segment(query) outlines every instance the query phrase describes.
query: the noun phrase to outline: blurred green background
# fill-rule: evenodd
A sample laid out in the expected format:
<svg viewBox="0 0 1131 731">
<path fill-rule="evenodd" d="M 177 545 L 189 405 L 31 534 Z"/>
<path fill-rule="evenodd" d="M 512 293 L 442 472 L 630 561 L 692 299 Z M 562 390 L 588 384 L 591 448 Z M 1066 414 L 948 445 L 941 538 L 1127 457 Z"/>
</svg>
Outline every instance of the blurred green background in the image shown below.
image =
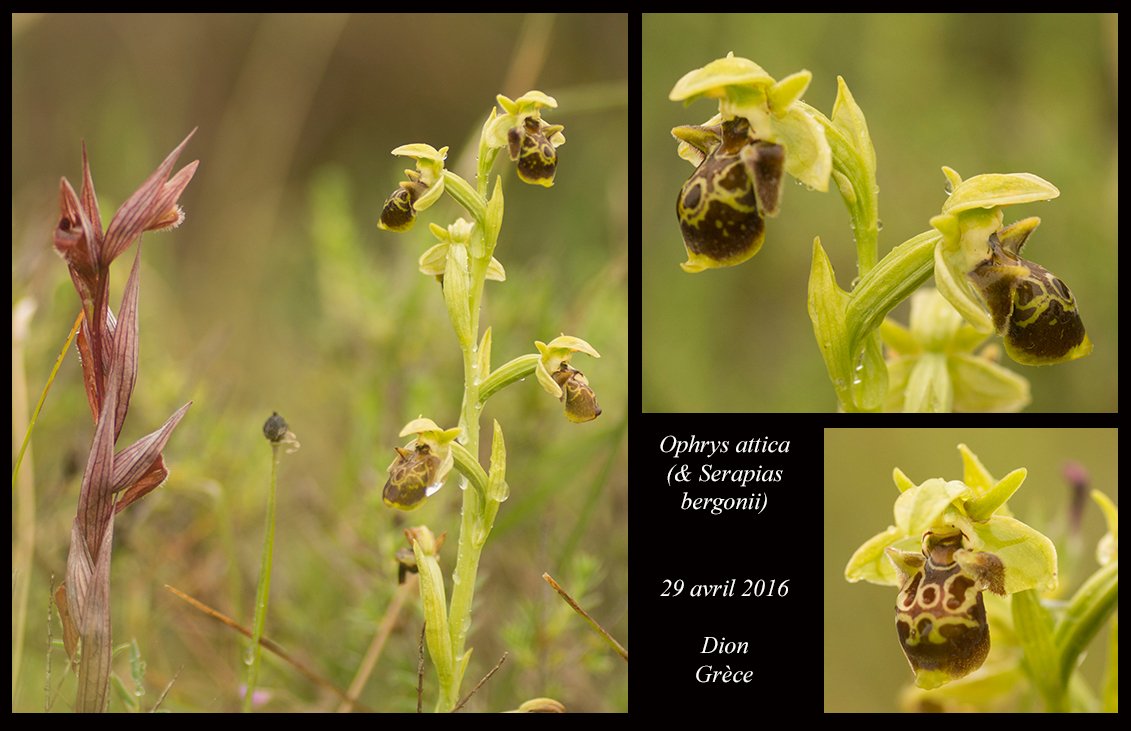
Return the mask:
<svg viewBox="0 0 1131 731">
<path fill-rule="evenodd" d="M 855 274 L 855 251 L 844 205 L 832 184 L 826 195 L 787 183 L 781 213 L 768 221 L 766 242 L 759 254 L 742 266 L 688 275 L 677 266 L 686 259 L 675 213 L 675 197 L 693 168 L 677 155 L 671 127 L 701 123 L 717 112 L 717 104 L 702 100 L 685 109 L 667 96 L 680 76 L 730 52 L 749 58 L 779 79 L 805 68 L 814 75 L 804 101 L 830 115 L 840 74 L 866 116 L 876 154 L 881 221 L 880 256 L 926 229 L 945 199 L 942 165 L 956 169 L 964 178 L 987 172 L 1030 172 L 1053 182 L 1062 193 L 1054 202 L 1006 208 L 1005 223 L 1038 214 L 1043 222 L 1026 247 L 1024 255 L 1058 275 L 1074 292 L 1096 351 L 1086 359 L 1053 367 L 1024 367 L 1006 359 L 1006 366 L 1031 380 L 1033 401 L 1028 411 L 1116 411 L 1117 397 L 1117 15 L 763 15 L 645 15 L 643 19 L 642 148 L 642 330 L 643 336 L 642 397 L 644 411 L 832 411 L 837 405 L 805 306 L 813 239 L 820 235 L 842 288 L 849 289 Z M 906 325 L 910 308 L 906 302 L 893 310 L 894 317 Z"/>
<path fill-rule="evenodd" d="M 1085 502 L 1079 551 L 1070 550 L 1064 534 L 1069 508 L 1069 487 L 1060 470 L 1068 460 L 1080 461 L 1090 473 L 1092 488 L 1102 491 L 1118 506 L 1118 432 L 1114 429 L 927 429 L 905 430 L 877 429 L 825 429 L 824 556 L 824 674 L 825 710 L 832 712 L 890 712 L 898 709 L 897 694 L 913 681 L 911 670 L 900 648 L 894 628 L 895 587 L 875 585 L 863 581 L 850 585 L 844 578 L 845 565 L 859 546 L 894 523 L 893 505 L 899 494 L 891 475 L 897 466 L 917 485 L 930 478 L 963 479 L 963 462 L 956 445 L 964 442 L 997 480 L 1024 466 L 1028 478 L 1008 504 L 1016 518 L 1047 534 L 1057 546 L 1060 584 L 1058 599 L 1068 599 L 1097 567 L 1094 548 L 1107 529 L 1101 512 L 1091 497 Z M 1096 693 L 1107 657 L 1110 621 L 1090 646 L 1081 672 Z"/>
<path fill-rule="evenodd" d="M 448 166 L 472 181 L 478 134 L 499 92 L 514 98 L 535 87 L 560 102 L 545 118 L 566 128 L 554 187 L 522 185 L 503 154 L 492 172 L 503 176 L 507 214 L 495 255 L 506 267 L 506 283 L 488 282 L 480 327 L 492 326 L 495 367 L 564 332 L 587 339 L 604 357 L 573 360 L 589 379 L 604 412 L 596 422 L 573 425 L 533 378 L 502 392 L 484 407 L 482 462 L 489 456 L 492 419 L 499 419 L 506 437 L 510 493 L 484 551 L 469 647 L 476 648 L 463 684 L 467 691 L 508 651 L 512 654 L 468 708 L 502 711 L 538 695 L 556 697 L 571 711 L 627 710 L 627 668 L 550 590 L 540 576 L 547 570 L 627 646 L 627 285 L 627 17 L 619 13 L 562 16 L 256 15 L 16 15 L 13 19 L 13 302 L 28 297 L 37 305 L 25 346 L 30 410 L 80 309 L 67 270 L 51 249 L 60 175 L 81 186 L 81 140 L 85 140 L 104 222 L 193 127 L 200 127 L 176 165 L 202 161 L 181 202 L 188 218 L 177 231 L 146 234 L 142 258 L 140 375 L 119 448 L 156 428 L 184 401 L 195 402 L 165 449 L 170 481 L 118 518 L 112 577 L 115 644 L 136 638 L 148 667 L 146 709 L 181 667 L 164 707 L 186 712 L 237 709 L 245 641 L 164 590 L 166 582 L 248 623 L 262 545 L 270 453 L 260 428 L 274 410 L 285 416 L 303 447 L 280 464 L 274 579 L 266 634 L 342 688 L 348 684 L 396 588 L 395 550 L 407 546 L 401 528 L 421 524 L 450 533 L 440 561 L 447 576 L 454 566 L 461 494 L 450 486 L 411 515 L 384 508 L 379 497 L 402 425 L 421 414 L 454 426 L 462 392 L 462 361 L 437 282 L 417 272 L 417 259 L 434 241 L 427 223 L 447 225 L 464 212 L 446 196 L 405 235 L 377 230 L 379 210 L 413 161 L 389 155 L 400 144 L 450 145 Z M 35 552 L 26 640 L 12 707 L 32 711 L 43 706 L 46 601 L 50 571 L 62 579 L 79 484 L 94 429 L 73 350 L 54 383 L 23 470 L 36 487 Z M 414 710 L 420 611 L 405 611 L 361 699 L 377 710 Z M 268 658 L 259 686 L 272 693 L 268 710 L 319 710 L 337 704 L 292 670 Z M 117 311 L 133 248 L 113 266 L 111 301 Z M 54 654 L 53 686 L 64 678 L 62 650 Z M 74 694 L 73 678 L 63 687 L 60 711 Z M 424 705 L 436 681 L 429 662 Z"/>
</svg>

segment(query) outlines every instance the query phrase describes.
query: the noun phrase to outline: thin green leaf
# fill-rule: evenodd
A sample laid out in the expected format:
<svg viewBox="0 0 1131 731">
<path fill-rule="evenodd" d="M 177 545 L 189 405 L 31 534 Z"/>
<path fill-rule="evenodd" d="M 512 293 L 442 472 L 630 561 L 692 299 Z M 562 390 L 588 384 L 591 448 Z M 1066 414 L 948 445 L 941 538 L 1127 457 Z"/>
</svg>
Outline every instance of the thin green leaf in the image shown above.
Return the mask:
<svg viewBox="0 0 1131 731">
<path fill-rule="evenodd" d="M 1060 655 L 1060 682 L 1066 683 L 1079 657 L 1118 605 L 1118 561 L 1114 561 L 1095 572 L 1070 600 L 1067 611 L 1056 627 L 1055 641 Z"/>
<path fill-rule="evenodd" d="M 1058 655 L 1053 636 L 1051 615 L 1040 604 L 1036 590 L 1027 590 L 1013 595 L 1012 604 L 1015 629 L 1024 651 L 1027 670 L 1032 681 L 1044 699 L 1048 711 L 1055 712 L 1063 709 L 1065 698 L 1058 670 Z"/>
</svg>

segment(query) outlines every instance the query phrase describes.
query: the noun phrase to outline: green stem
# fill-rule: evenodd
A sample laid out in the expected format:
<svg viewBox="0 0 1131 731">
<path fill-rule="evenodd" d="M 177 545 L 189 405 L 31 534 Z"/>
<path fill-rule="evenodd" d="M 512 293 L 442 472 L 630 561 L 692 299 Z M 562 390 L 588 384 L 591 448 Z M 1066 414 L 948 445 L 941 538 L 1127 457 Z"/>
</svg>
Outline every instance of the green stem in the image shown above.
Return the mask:
<svg viewBox="0 0 1131 731">
<path fill-rule="evenodd" d="M 260 654 L 260 640 L 263 634 L 269 594 L 272 566 L 276 503 L 276 476 L 277 472 L 279 443 L 272 442 L 272 467 L 263 554 L 257 592 L 251 646 L 248 651 L 249 655 L 249 671 L 243 711 L 249 714 L 252 710 L 252 701 L 257 682 Z"/>
<path fill-rule="evenodd" d="M 463 430 L 458 440 L 468 455 L 477 462 L 482 408 L 480 388 L 487 375 L 480 372 L 479 316 L 486 274 L 495 242 L 485 240 L 487 207 L 484 197 L 459 176 L 445 171 L 445 188 L 468 212 L 475 220 L 470 244 L 468 302 L 471 326 L 471 337 L 468 344 L 461 343 L 464 369 L 464 388 L 459 425 Z M 463 502 L 457 562 L 453 577 L 452 595 L 448 617 L 452 657 L 455 669 L 448 687 L 441 688 L 436 710 L 446 712 L 458 704 L 460 687 L 467 660 L 465 649 L 478 567 L 484 540 L 491 526 L 484 526 L 484 494 L 478 485 L 469 490 L 468 477 L 460 475 Z M 490 168 L 479 168 L 477 186 L 479 191 L 486 191 Z"/>
<path fill-rule="evenodd" d="M 853 291 L 846 312 L 846 324 L 851 343 L 858 343 L 863 336 L 877 329 L 888 312 L 905 299 L 934 275 L 934 249 L 942 235 L 932 229 L 911 239 L 892 250 L 877 266 L 864 276 Z"/>
</svg>

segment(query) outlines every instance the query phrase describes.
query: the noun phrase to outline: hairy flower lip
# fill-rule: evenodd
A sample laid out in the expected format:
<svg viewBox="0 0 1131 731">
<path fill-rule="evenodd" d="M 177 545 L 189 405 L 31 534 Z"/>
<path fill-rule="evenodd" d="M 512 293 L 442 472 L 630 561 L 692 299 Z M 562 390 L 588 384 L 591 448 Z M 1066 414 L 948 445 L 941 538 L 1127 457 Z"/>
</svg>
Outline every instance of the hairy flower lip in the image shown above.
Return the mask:
<svg viewBox="0 0 1131 731">
<path fill-rule="evenodd" d="M 686 105 L 699 98 L 719 99 L 719 113 L 702 125 L 673 127 L 672 135 L 680 140 L 678 154 L 697 166 L 677 197 L 677 215 L 688 258 L 680 267 L 690 273 L 742 264 L 759 252 L 766 236 L 765 216 L 774 216 L 778 212 L 784 176 L 787 172 L 813 189 L 826 191 L 831 170 L 831 150 L 822 127 L 801 100 L 813 76 L 806 69 L 777 81 L 751 60 L 729 54 L 683 76 L 668 97 L 674 101 L 684 100 Z"/>
</svg>

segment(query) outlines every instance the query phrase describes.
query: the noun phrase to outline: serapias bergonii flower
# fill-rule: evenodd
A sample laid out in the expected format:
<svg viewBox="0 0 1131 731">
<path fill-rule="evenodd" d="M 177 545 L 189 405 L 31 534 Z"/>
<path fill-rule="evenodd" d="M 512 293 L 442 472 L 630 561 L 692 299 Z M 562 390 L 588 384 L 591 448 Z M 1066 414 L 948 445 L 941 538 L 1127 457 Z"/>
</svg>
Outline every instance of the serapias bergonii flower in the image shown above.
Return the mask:
<svg viewBox="0 0 1131 731">
<path fill-rule="evenodd" d="M 557 164 L 556 148 L 565 143 L 562 125 L 551 125 L 542 120 L 540 110 L 544 108 L 557 108 L 557 103 L 554 98 L 535 90 L 525 94 L 513 101 L 504 95 L 498 95 L 497 100 L 505 113 L 494 118 L 487 123 L 485 139 L 488 145 L 494 148 L 506 148 L 511 160 L 517 162 L 517 174 L 524 183 L 552 186 Z"/>
<path fill-rule="evenodd" d="M 689 260 L 680 266 L 688 272 L 739 264 L 756 254 L 765 238 L 764 215 L 777 215 L 785 172 L 814 189 L 826 192 L 832 167 L 831 152 L 822 126 L 797 103 L 810 85 L 811 74 L 807 69 L 777 81 L 749 59 L 734 57 L 732 53 L 680 78 L 668 98 L 688 104 L 699 98 L 719 98 L 719 113 L 702 125 L 673 127 L 672 134 L 680 140 L 679 155 L 697 167 L 677 198 L 677 213 Z"/>
<path fill-rule="evenodd" d="M 564 334 L 547 344 L 537 341 L 536 346 L 542 355 L 535 370 L 538 380 L 545 390 L 560 400 L 565 405 L 565 414 L 570 421 L 577 423 L 593 420 L 602 413 L 594 394 L 582 372 L 571 367 L 569 363 L 574 352 L 581 352 L 599 358 L 598 352 L 584 340 Z"/>
<path fill-rule="evenodd" d="M 427 209 L 440 198 L 444 190 L 443 169 L 448 147 L 438 150 L 427 144 L 415 143 L 395 148 L 391 154 L 416 158 L 418 171 L 404 170 L 409 180 L 399 183 L 399 188 L 385 201 L 378 224 L 379 228 L 396 232 L 409 231 L 414 224 L 417 212 Z"/>
<path fill-rule="evenodd" d="M 60 217 L 53 236 L 54 249 L 65 260 L 82 304 L 85 319 L 78 339 L 87 393 L 95 421 L 99 417 L 101 401 L 104 395 L 102 387 L 109 371 L 109 351 L 113 325 L 109 307 L 109 267 L 143 232 L 173 229 L 183 221 L 184 214 L 177 201 L 195 173 L 200 161 L 192 161 L 169 179 L 170 173 L 179 155 L 195 133 L 195 128 L 166 158 L 154 172 L 116 211 L 104 233 L 86 150 L 83 142 L 83 185 L 80 197 L 65 177 L 60 180 Z"/>
<path fill-rule="evenodd" d="M 54 233 L 54 248 L 63 257 L 81 301 L 83 320 L 77 341 L 87 396 L 96 424 L 72 528 L 65 581 L 54 594 L 64 625 L 64 645 L 74 668 L 81 642 L 81 658 L 76 669 L 79 679 L 74 709 L 81 712 L 102 712 L 109 689 L 111 653 L 110 573 L 115 514 L 149 493 L 169 476 L 161 452 L 191 403 L 181 406 L 160 428 L 117 452 L 115 446 L 127 415 L 138 372 L 139 338 L 140 237 L 145 231 L 173 228 L 184 219 L 177 202 L 197 168 L 196 160 L 169 178 L 177 158 L 196 130 L 192 131 L 166 158 L 148 179 L 118 208 L 104 234 L 92 177 L 83 144 L 83 185 L 80 197 L 64 177 L 60 185 L 60 217 Z M 135 241 L 139 242 L 116 319 L 109 307 L 110 264 Z"/>
<path fill-rule="evenodd" d="M 454 463 L 454 458 L 451 452 L 451 442 L 463 431 L 459 427 L 443 430 L 431 419 L 420 417 L 406 425 L 398 436 L 404 437 L 415 433 L 416 439 L 404 448 L 396 447 L 397 456 L 388 468 L 389 478 L 383 490 L 383 501 L 387 506 L 404 510 L 414 510 L 422 506 L 427 498 L 439 491 Z"/>
<path fill-rule="evenodd" d="M 1019 256 L 1020 249 L 1039 223 L 1039 217 L 1028 218 L 1002 228 L 1003 206 L 1056 198 L 1060 191 L 1049 182 L 1028 173 L 978 175 L 964 182 L 955 170 L 943 167 L 951 194 L 942 209 L 943 213 L 931 219 L 931 225 L 943 235 L 935 251 L 935 273 L 938 289 L 979 333 L 998 332 L 1003 338 L 1007 354 L 1016 362 L 1028 365 L 1049 365 L 1087 356 L 1093 348 L 1084 328 L 1075 299 L 1068 287 L 1048 270 Z"/>
</svg>

